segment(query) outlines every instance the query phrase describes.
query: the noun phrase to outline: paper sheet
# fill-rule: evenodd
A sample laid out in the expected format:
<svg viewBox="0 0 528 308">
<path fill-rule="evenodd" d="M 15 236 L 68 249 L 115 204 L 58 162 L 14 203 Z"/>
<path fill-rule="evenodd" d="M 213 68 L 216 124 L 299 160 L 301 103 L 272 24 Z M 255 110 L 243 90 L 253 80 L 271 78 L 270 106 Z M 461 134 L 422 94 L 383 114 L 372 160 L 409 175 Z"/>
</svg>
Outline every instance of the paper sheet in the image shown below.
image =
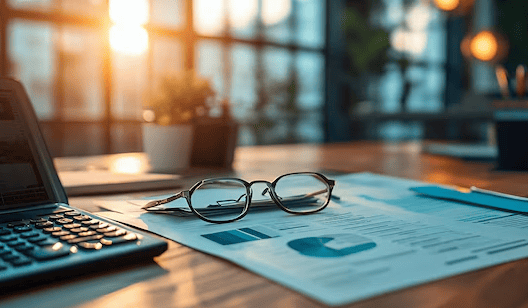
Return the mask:
<svg viewBox="0 0 528 308">
<path fill-rule="evenodd" d="M 355 174 L 336 178 L 335 194 L 341 197 L 340 203 L 333 202 L 322 212 L 310 215 L 291 215 L 279 210 L 251 212 L 242 220 L 227 224 L 211 224 L 193 217 L 178 217 L 164 214 L 146 213 L 138 209 L 142 201 L 120 201 L 104 202 L 99 205 L 116 212 L 102 212 L 98 214 L 152 231 L 188 246 L 226 259 L 329 305 L 340 305 L 364 299 L 387 292 L 528 256 L 528 232 L 520 222 L 525 218 L 515 215 L 445 201 L 426 199 L 415 194 L 407 189 L 424 183 L 368 174 Z"/>
</svg>

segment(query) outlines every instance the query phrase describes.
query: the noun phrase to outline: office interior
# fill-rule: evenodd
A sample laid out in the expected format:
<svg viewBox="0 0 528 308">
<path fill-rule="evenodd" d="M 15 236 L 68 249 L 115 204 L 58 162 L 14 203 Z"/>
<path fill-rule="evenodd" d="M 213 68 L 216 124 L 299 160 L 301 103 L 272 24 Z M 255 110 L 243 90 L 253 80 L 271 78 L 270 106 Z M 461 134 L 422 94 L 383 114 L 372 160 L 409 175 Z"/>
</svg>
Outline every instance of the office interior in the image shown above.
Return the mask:
<svg viewBox="0 0 528 308">
<path fill-rule="evenodd" d="M 3 75 L 21 80 L 29 93 L 52 157 L 79 156 L 143 151 L 141 124 L 145 122 L 145 93 L 152 90 L 166 74 L 192 70 L 212 84 L 215 92 L 214 100 L 229 103 L 231 114 L 238 124 L 237 146 L 296 143 L 329 143 L 362 140 L 404 141 L 443 140 L 494 145 L 495 139 L 492 104 L 501 97 L 495 70 L 499 64 L 506 68 L 512 83 L 517 66 L 524 65 L 528 47 L 526 36 L 528 25 L 525 17 L 528 7 L 520 0 L 146 0 L 0 0 L 0 70 Z"/>
</svg>

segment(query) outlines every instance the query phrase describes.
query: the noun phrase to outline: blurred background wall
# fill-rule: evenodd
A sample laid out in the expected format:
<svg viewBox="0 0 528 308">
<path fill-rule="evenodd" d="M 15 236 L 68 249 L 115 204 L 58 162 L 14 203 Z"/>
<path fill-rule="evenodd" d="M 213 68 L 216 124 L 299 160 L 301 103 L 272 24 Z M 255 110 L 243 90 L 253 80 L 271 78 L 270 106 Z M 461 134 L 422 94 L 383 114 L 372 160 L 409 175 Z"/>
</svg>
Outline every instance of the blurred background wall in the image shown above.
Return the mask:
<svg viewBox="0 0 528 308">
<path fill-rule="evenodd" d="M 492 125 L 490 104 L 499 92 L 494 69 L 501 62 L 512 75 L 527 55 L 527 8 L 521 0 L 242 0 L 0 0 L 0 69 L 3 75 L 20 79 L 28 90 L 53 156 L 88 155 L 142 150 L 141 133 L 144 93 L 154 87 L 165 73 L 192 69 L 211 80 L 217 93 L 216 100 L 226 100 L 231 104 L 233 116 L 240 124 L 238 145 L 339 142 L 360 139 L 381 140 L 414 140 L 433 139 L 487 142 Z M 481 59 L 463 51 L 462 43 L 487 30 L 497 35 L 497 57 Z"/>
</svg>

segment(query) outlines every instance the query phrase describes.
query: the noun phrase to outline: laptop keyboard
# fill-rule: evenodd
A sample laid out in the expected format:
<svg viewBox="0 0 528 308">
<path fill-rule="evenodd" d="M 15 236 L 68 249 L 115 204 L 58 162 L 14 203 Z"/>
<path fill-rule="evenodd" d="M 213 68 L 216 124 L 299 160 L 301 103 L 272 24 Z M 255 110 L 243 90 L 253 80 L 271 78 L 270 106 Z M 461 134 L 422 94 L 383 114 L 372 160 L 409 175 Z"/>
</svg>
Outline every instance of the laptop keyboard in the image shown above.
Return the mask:
<svg viewBox="0 0 528 308">
<path fill-rule="evenodd" d="M 62 208 L 48 214 L 12 221 L 0 223 L 0 273 L 14 267 L 18 268 L 31 265 L 37 262 L 66 258 L 80 251 L 97 251 L 106 249 L 111 246 L 134 243 L 139 239 L 140 235 L 124 229 L 108 222 L 99 220 L 95 218 L 74 210 Z"/>
</svg>

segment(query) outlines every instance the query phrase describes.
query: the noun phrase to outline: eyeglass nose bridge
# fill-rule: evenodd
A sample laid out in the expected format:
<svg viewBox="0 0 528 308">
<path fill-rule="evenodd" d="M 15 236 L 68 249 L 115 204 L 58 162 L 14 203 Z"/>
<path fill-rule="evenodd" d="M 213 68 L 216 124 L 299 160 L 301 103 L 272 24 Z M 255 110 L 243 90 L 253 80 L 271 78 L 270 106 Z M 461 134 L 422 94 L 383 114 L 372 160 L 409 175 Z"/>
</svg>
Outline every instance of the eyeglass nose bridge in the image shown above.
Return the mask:
<svg viewBox="0 0 528 308">
<path fill-rule="evenodd" d="M 266 195 L 264 194 L 269 193 L 271 199 L 275 202 L 279 204 L 280 204 L 280 202 L 274 191 L 274 187 L 272 183 L 268 181 L 264 180 L 256 180 L 251 182 L 250 183 L 249 181 L 248 186 L 250 189 L 253 184 L 259 184 L 257 183 L 265 184 L 267 187 L 262 191 L 261 195 Z M 249 190 L 252 191 L 252 189 Z"/>
</svg>

